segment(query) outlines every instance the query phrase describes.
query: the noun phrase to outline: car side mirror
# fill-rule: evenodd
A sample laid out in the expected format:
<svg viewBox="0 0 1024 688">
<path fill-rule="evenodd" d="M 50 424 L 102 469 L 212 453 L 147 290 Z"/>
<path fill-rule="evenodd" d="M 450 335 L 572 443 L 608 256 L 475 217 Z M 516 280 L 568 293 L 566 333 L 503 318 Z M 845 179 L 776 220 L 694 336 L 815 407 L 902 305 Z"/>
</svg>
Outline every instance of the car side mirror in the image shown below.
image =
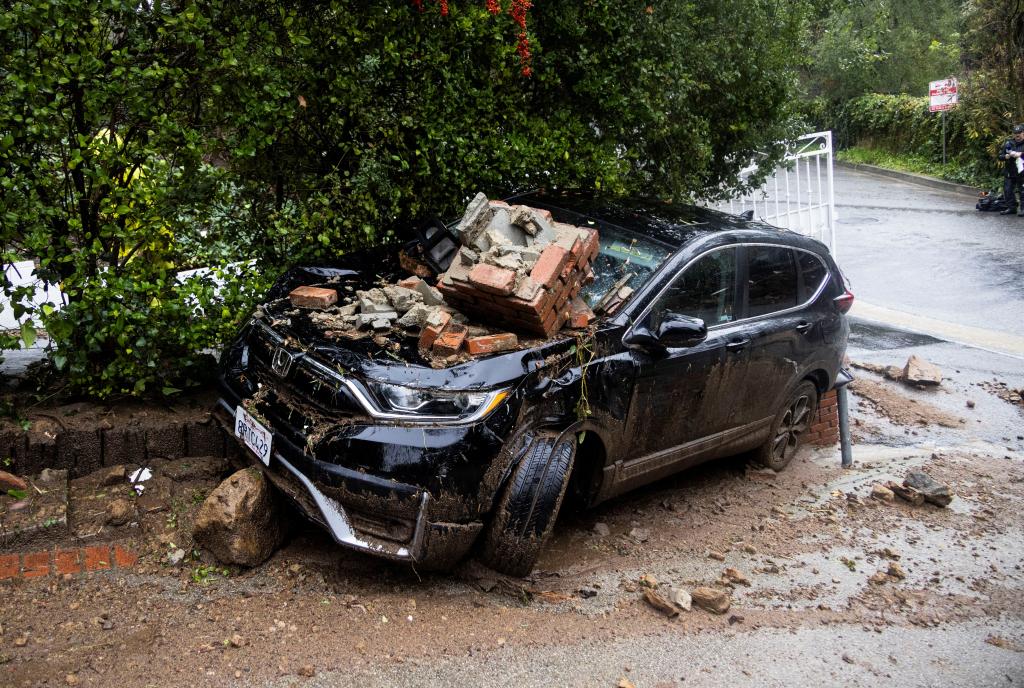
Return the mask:
<svg viewBox="0 0 1024 688">
<path fill-rule="evenodd" d="M 626 336 L 623 341 L 627 347 L 640 349 L 653 353 L 664 354 L 667 348 L 682 348 L 694 346 L 705 340 L 707 333 L 707 329 L 703 320 L 671 312 L 666 312 L 656 332 L 652 332 L 649 327 L 641 323 L 636 325 Z"/>
<path fill-rule="evenodd" d="M 674 348 L 685 348 L 694 346 L 705 340 L 707 336 L 707 327 L 702 319 L 666 311 L 658 328 L 657 337 L 662 346 Z"/>
</svg>

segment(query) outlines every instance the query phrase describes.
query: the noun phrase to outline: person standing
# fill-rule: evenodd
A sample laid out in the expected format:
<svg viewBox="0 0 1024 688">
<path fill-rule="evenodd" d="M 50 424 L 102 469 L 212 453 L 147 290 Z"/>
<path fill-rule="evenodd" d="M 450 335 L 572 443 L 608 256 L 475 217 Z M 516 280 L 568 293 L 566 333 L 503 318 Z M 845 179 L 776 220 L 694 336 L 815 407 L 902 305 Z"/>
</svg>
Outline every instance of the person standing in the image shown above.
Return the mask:
<svg viewBox="0 0 1024 688">
<path fill-rule="evenodd" d="M 1004 192 L 1003 197 L 1008 207 L 999 213 L 1005 215 L 1013 214 L 1016 209 L 1018 216 L 1024 217 L 1024 158 L 1024 124 L 1016 124 L 1013 129 L 1013 136 L 1003 144 L 998 155 L 999 160 L 1004 161 Z"/>
</svg>

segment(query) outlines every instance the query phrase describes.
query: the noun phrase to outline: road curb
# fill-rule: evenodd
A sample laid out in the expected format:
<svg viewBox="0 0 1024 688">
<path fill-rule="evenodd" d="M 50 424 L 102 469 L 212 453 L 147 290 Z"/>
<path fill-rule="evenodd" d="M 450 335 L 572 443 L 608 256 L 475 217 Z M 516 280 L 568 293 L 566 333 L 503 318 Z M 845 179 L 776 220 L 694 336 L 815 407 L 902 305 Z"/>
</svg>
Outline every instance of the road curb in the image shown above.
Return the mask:
<svg viewBox="0 0 1024 688">
<path fill-rule="evenodd" d="M 929 187 L 969 195 L 977 199 L 981 191 L 974 187 L 918 174 L 888 169 L 872 165 L 835 160 L 835 164 L 840 167 L 868 173 Z"/>
</svg>

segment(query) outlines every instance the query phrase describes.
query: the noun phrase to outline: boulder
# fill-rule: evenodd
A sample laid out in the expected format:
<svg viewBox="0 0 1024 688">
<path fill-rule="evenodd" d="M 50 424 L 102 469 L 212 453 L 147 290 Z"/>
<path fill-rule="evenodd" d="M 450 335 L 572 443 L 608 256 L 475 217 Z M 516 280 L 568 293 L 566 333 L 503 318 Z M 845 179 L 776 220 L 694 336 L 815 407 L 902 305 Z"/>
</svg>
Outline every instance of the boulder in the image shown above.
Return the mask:
<svg viewBox="0 0 1024 688">
<path fill-rule="evenodd" d="M 258 468 L 247 468 L 234 473 L 222 482 L 205 500 L 196 517 L 193 534 L 195 540 L 222 562 L 252 567 L 264 562 L 282 542 L 283 532 L 275 493 Z"/>
<path fill-rule="evenodd" d="M 920 358 L 915 355 L 911 355 L 908 360 L 903 370 L 902 379 L 905 383 L 919 385 L 930 385 L 932 386 L 941 384 L 942 378 L 941 370 L 936 366 Z"/>
</svg>

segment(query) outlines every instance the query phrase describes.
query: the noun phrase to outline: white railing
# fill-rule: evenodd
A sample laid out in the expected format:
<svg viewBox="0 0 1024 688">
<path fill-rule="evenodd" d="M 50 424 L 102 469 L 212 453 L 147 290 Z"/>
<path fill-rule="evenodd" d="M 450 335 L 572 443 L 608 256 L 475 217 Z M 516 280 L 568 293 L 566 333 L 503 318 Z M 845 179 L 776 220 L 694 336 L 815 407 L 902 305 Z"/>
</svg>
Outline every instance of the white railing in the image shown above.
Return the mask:
<svg viewBox="0 0 1024 688">
<path fill-rule="evenodd" d="M 716 208 L 736 215 L 752 209 L 755 219 L 813 237 L 826 244 L 834 256 L 837 251 L 835 232 L 836 216 L 834 194 L 832 131 L 806 134 L 790 143 L 782 165 L 769 176 L 760 188 L 719 204 Z M 758 169 L 756 161 L 740 173 L 745 178 Z"/>
</svg>

